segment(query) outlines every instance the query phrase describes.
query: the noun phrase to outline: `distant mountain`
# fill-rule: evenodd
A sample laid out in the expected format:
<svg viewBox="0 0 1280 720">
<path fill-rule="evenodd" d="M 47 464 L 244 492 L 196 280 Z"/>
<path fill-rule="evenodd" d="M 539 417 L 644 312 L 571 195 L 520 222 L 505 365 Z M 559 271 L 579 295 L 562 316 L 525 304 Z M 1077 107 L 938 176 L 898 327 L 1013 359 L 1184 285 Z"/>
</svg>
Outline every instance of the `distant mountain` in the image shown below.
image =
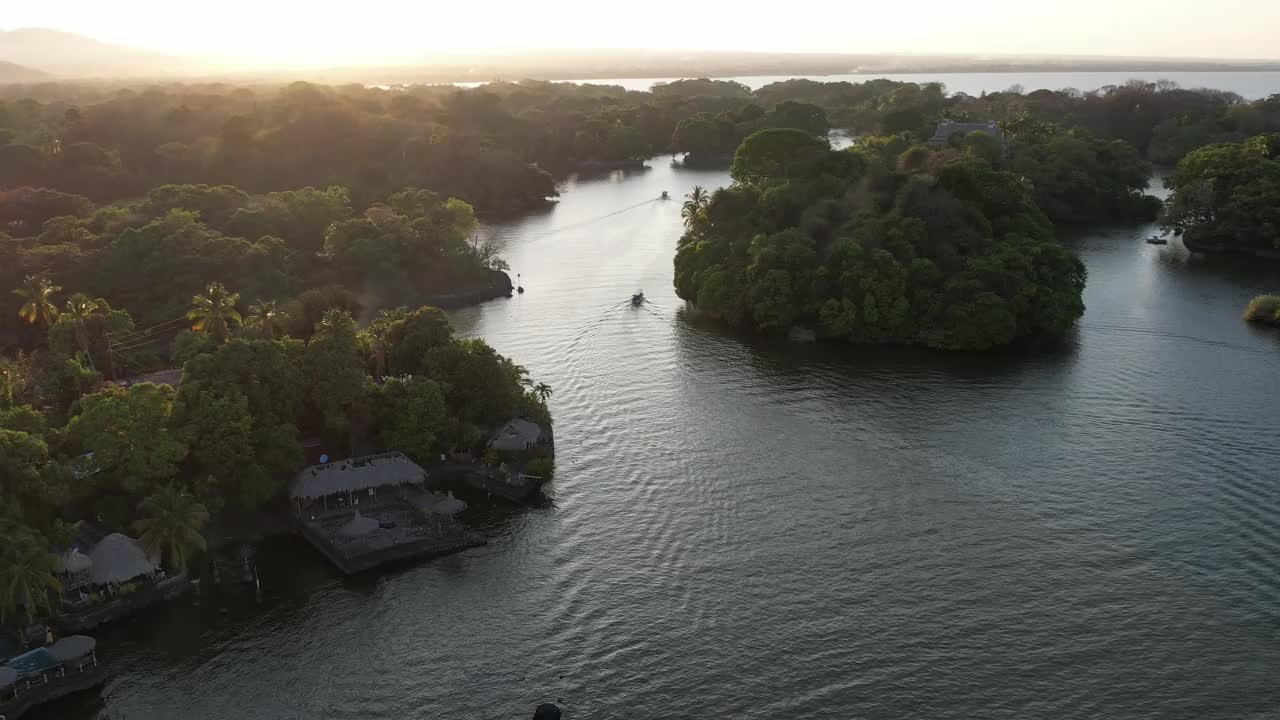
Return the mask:
<svg viewBox="0 0 1280 720">
<path fill-rule="evenodd" d="M 41 28 L 25 28 L 9 31 L 0 31 L 0 60 L 25 66 L 67 78 L 141 77 L 151 76 L 158 77 L 190 74 L 201 69 L 195 61 L 122 45 L 110 44 L 77 34 Z"/>
<path fill-rule="evenodd" d="M 53 77 L 48 73 L 6 61 L 0 60 L 0 83 L 20 83 L 37 82 L 51 79 Z"/>
</svg>

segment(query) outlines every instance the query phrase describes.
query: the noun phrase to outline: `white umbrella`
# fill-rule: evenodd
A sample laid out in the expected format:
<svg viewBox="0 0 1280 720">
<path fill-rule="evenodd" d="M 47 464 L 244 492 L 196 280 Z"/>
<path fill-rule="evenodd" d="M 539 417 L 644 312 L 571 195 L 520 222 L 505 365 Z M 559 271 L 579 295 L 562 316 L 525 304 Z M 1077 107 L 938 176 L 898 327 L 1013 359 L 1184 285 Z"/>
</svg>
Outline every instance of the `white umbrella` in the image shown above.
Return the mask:
<svg viewBox="0 0 1280 720">
<path fill-rule="evenodd" d="M 339 534 L 350 537 L 361 536 L 371 533 L 379 528 L 379 523 L 376 519 L 363 516 L 357 510 L 352 519 L 339 529 Z"/>
</svg>

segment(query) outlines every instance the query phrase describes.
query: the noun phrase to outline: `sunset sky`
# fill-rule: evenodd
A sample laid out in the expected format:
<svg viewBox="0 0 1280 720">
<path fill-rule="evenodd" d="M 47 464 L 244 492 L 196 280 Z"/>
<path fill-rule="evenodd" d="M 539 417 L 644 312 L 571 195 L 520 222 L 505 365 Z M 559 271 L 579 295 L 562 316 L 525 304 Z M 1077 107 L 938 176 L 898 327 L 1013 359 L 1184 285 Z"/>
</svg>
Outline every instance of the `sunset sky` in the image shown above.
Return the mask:
<svg viewBox="0 0 1280 720">
<path fill-rule="evenodd" d="M 434 52 L 510 50 L 544 48 L 670 48 L 716 50 L 1124 55 L 1175 57 L 1274 58 L 1279 57 L 1280 0 L 1082 0 L 1054 3 L 1009 0 L 852 3 L 845 0 L 799 0 L 784 3 L 648 0 L 642 3 L 609 3 L 593 0 L 455 2 L 370 0 L 337 3 L 228 0 L 195 3 L 172 0 L 49 0 L 45 2 L 6 2 L 0 20 L 4 28 L 45 27 L 81 33 L 98 39 L 183 54 L 216 55 L 250 62 L 297 66 L 384 62 L 410 59 Z"/>
</svg>

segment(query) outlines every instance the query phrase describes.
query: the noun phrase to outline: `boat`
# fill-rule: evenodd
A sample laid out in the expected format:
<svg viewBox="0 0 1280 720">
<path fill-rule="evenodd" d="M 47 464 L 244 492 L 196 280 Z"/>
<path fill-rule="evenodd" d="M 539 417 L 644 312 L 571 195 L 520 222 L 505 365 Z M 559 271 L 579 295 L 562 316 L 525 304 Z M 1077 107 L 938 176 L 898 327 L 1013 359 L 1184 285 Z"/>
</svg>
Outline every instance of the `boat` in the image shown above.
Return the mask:
<svg viewBox="0 0 1280 720">
<path fill-rule="evenodd" d="M 660 198 L 660 199 L 665 200 L 669 198 L 669 195 L 667 191 L 662 191 Z"/>
<path fill-rule="evenodd" d="M 637 292 L 631 296 L 631 306 L 639 306 L 644 303 L 645 299 L 644 295 L 642 290 L 637 290 Z"/>
<path fill-rule="evenodd" d="M 1161 245 L 1167 245 L 1168 241 L 1166 238 L 1158 236 L 1152 236 L 1146 240 L 1146 244 Z"/>
</svg>

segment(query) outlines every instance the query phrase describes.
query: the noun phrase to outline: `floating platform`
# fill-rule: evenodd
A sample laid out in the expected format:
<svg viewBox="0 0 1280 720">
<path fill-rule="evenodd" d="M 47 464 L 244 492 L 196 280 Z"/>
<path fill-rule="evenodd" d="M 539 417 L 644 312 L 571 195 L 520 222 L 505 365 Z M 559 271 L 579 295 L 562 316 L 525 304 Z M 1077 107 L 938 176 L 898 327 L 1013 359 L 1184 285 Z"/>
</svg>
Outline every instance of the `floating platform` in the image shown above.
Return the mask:
<svg viewBox="0 0 1280 720">
<path fill-rule="evenodd" d="M 444 556 L 487 544 L 484 536 L 468 529 L 459 521 L 449 516 L 425 512 L 406 496 L 387 494 L 360 503 L 352 508 L 328 510 L 303 515 L 298 518 L 299 532 L 341 572 L 349 575 L 364 572 L 386 564 Z"/>
<path fill-rule="evenodd" d="M 19 690 L 16 697 L 0 701 L 0 716 L 7 720 L 15 720 L 35 706 L 63 698 L 73 694 L 90 690 L 103 684 L 109 675 L 105 665 L 100 664 L 95 667 L 72 673 L 44 682 L 33 682 L 29 687 Z M 8 698 L 9 692 L 0 693 Z"/>
</svg>

